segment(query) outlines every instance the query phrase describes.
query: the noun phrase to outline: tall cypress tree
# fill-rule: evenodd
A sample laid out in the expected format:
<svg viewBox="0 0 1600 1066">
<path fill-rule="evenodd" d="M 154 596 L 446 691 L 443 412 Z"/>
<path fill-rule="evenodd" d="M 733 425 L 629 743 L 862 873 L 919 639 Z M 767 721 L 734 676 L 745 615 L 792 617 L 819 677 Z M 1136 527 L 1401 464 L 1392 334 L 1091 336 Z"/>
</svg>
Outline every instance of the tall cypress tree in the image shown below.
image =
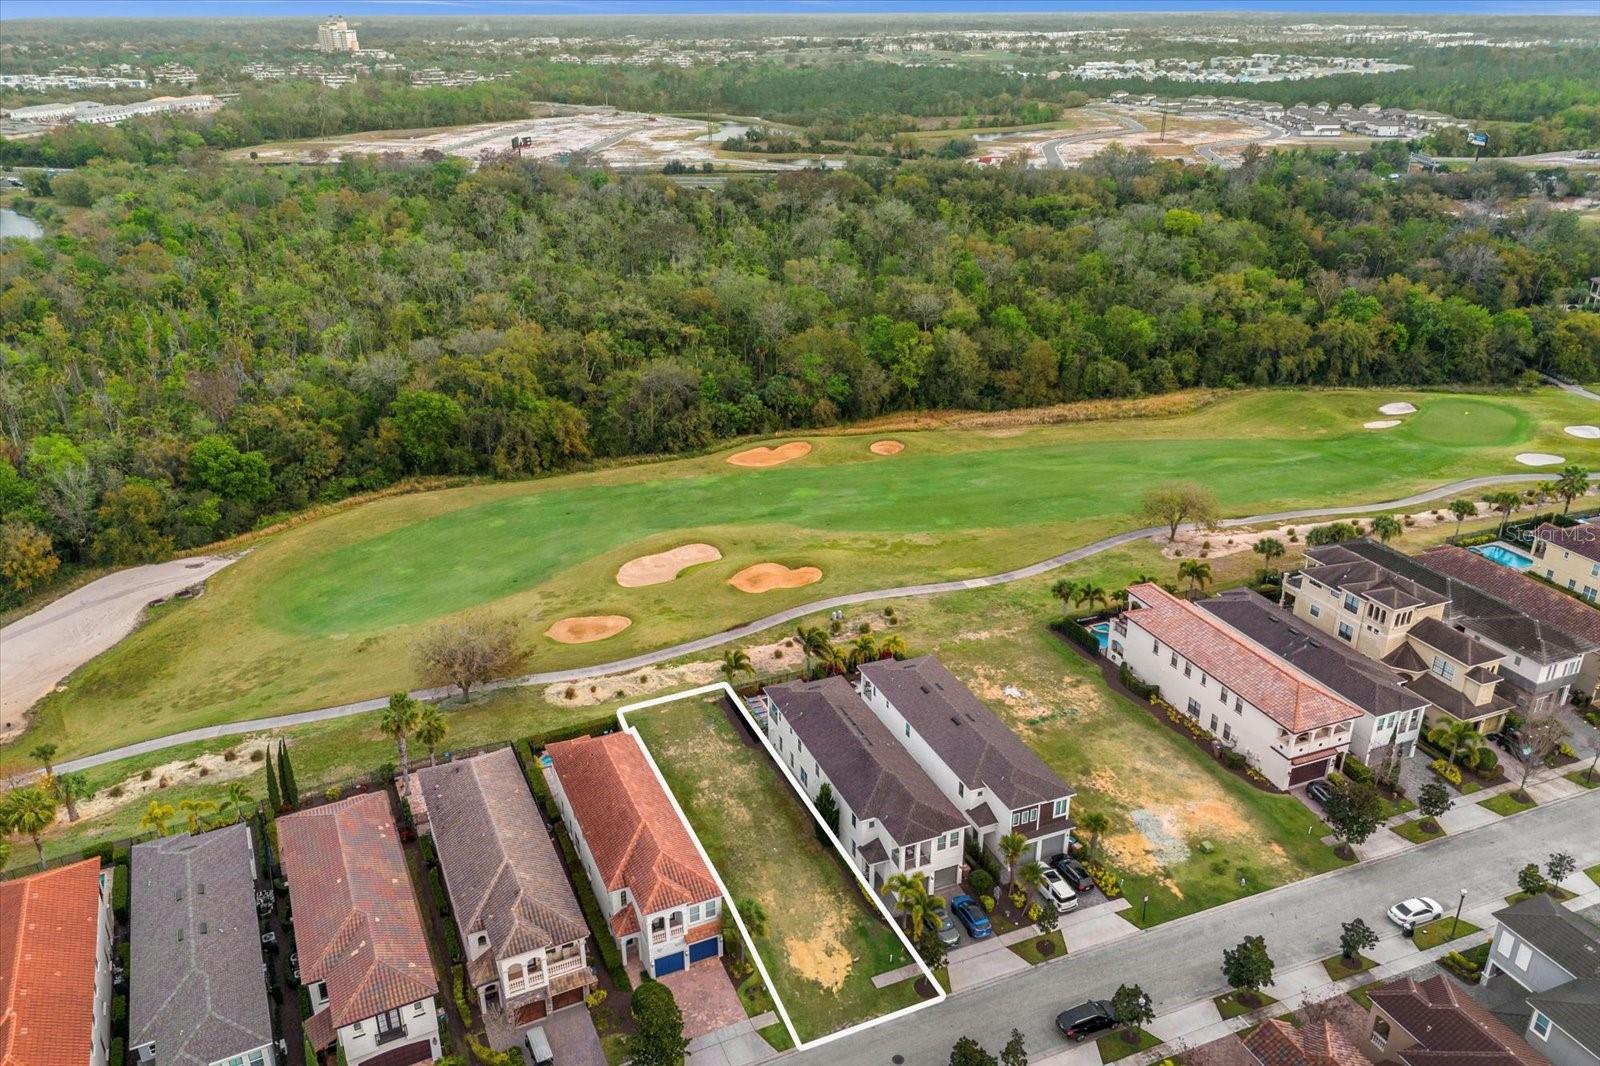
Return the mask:
<svg viewBox="0 0 1600 1066">
<path fill-rule="evenodd" d="M 299 795 L 292 765 L 285 741 L 280 740 L 278 768 L 280 776 L 280 788 L 285 803 L 292 808 L 298 806 Z"/>
<path fill-rule="evenodd" d="M 265 749 L 265 766 L 268 809 L 271 816 L 276 817 L 282 810 L 277 774 L 273 763 L 271 749 Z"/>
</svg>

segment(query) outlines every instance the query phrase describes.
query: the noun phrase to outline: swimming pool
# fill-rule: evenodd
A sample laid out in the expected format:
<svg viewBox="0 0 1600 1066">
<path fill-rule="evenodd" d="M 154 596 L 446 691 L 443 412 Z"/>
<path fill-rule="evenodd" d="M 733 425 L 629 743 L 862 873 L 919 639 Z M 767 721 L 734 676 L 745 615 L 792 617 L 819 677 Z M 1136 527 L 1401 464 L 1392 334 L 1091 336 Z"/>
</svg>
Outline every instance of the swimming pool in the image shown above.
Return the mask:
<svg viewBox="0 0 1600 1066">
<path fill-rule="evenodd" d="M 1094 634 L 1099 647 L 1100 652 L 1104 654 L 1107 648 L 1109 641 L 1110 622 L 1101 622 L 1089 627 L 1091 632 Z"/>
<path fill-rule="evenodd" d="M 1531 569 L 1534 560 L 1529 556 L 1503 543 L 1496 542 L 1490 544 L 1473 547 L 1470 550 L 1497 564 L 1519 571 Z"/>
</svg>

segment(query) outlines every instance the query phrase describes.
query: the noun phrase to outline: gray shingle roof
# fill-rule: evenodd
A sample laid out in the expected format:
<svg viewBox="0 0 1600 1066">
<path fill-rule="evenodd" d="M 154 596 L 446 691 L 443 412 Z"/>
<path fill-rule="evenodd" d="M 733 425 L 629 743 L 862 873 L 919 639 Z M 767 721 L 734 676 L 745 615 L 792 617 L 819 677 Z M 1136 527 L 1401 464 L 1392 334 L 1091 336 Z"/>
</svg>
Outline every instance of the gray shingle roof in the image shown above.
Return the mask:
<svg viewBox="0 0 1600 1066">
<path fill-rule="evenodd" d="M 1305 557 L 1317 564 L 1310 574 L 1325 585 L 1371 599 L 1391 608 L 1435 606 L 1446 601 L 1446 597 L 1409 577 L 1398 573 L 1356 552 L 1354 547 L 1359 541 L 1311 548 Z"/>
<path fill-rule="evenodd" d="M 498 960 L 580 940 L 589 932 L 562 863 L 538 813 L 514 751 L 508 747 L 474 757 L 417 770 L 432 833 L 463 942 L 479 931 L 488 934 L 491 952 Z"/>
<path fill-rule="evenodd" d="M 1600 979 L 1590 978 L 1574 980 L 1541 993 L 1529 996 L 1527 1002 L 1551 1019 L 1557 1026 L 1594 1055 L 1600 1056 Z"/>
<path fill-rule="evenodd" d="M 793 682 L 770 687 L 764 690 L 822 768 L 831 783 L 858 818 L 877 818 L 897 844 L 906 845 L 931 839 L 966 826 L 966 820 L 864 702 L 848 682 L 839 676 L 812 682 Z"/>
<path fill-rule="evenodd" d="M 249 829 L 242 824 L 201 834 L 169 837 L 134 846 L 131 854 L 129 1047 L 152 1043 L 161 1066 L 203 1066 L 272 1043 L 272 1032 L 254 896 L 253 851 Z"/>
<path fill-rule="evenodd" d="M 1446 622 L 1431 617 L 1422 619 L 1411 627 L 1407 633 L 1432 648 L 1470 666 L 1504 661 L 1504 654 L 1473 639 L 1469 634 L 1456 629 Z"/>
<path fill-rule="evenodd" d="M 887 660 L 863 664 L 860 671 L 894 706 L 936 753 L 970 787 L 986 787 L 1012 811 L 1075 794 L 1023 741 L 941 663 L 930 655 L 901 661 Z"/>
<path fill-rule="evenodd" d="M 1494 913 L 1497 921 L 1551 959 L 1576 978 L 1600 978 L 1600 927 L 1563 906 L 1547 894 L 1541 893 Z"/>
<path fill-rule="evenodd" d="M 1448 545 L 1428 550 L 1415 558 L 1416 562 L 1438 573 L 1461 580 L 1515 607 L 1531 617 L 1560 629 L 1591 648 L 1600 648 L 1600 612 L 1594 606 L 1507 567 L 1496 564 L 1471 551 Z"/>
</svg>

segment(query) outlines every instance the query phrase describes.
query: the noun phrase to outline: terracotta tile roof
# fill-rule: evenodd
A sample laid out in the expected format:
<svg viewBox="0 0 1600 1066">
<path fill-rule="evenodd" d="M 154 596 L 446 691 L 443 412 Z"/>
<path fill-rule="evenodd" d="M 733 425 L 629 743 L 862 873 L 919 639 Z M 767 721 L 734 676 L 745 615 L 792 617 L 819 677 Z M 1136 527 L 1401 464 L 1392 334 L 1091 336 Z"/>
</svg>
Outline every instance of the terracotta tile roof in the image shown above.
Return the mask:
<svg viewBox="0 0 1600 1066">
<path fill-rule="evenodd" d="M 326 981 L 332 1025 L 335 1029 L 436 994 L 438 989 L 402 849 L 398 840 L 386 793 L 370 793 L 278 818 L 279 849 L 290 887 L 303 981 Z"/>
<path fill-rule="evenodd" d="M 1479 554 L 1447 544 L 1424 552 L 1415 559 L 1430 569 L 1465 582 L 1515 607 L 1530 617 L 1556 627 L 1586 642 L 1600 646 L 1600 610 L 1530 577 L 1490 561 Z"/>
<path fill-rule="evenodd" d="M 582 737 L 549 745 L 546 749 L 598 870 L 610 891 L 626 886 L 645 914 L 718 897 L 715 882 L 646 759 L 634 734 L 615 733 L 600 737 Z"/>
<path fill-rule="evenodd" d="M 1362 717 L 1361 709 L 1193 603 L 1174 596 L 1152 582 L 1131 587 L 1128 594 L 1146 606 L 1126 612 L 1127 621 L 1154 636 L 1291 732 L 1300 732 Z"/>
<path fill-rule="evenodd" d="M 1420 982 L 1405 977 L 1369 992 L 1371 1003 L 1417 1042 L 1397 1054 L 1400 1061 L 1409 1066 L 1548 1066 L 1549 1061 L 1441 974 Z M 1398 1044 L 1400 1034 L 1393 1034 L 1389 1043 Z"/>
<path fill-rule="evenodd" d="M 100 913 L 100 867 L 97 858 L 0 883 L 0 1066 L 80 1066 L 91 1061 L 94 1036 L 94 1005 Z"/>
<path fill-rule="evenodd" d="M 1368 1059 L 1355 1045 L 1325 1019 L 1314 1022 L 1300 1030 L 1278 1019 L 1270 1019 L 1253 1031 L 1243 1040 L 1245 1047 L 1261 1066 L 1368 1066 Z"/>
</svg>

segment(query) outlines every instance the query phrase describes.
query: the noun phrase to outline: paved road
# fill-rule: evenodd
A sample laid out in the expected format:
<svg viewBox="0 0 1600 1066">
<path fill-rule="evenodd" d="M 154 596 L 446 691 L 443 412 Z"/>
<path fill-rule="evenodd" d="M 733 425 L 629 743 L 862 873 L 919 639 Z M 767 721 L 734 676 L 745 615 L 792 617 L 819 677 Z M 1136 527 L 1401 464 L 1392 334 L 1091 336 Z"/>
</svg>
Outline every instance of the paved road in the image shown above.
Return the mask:
<svg viewBox="0 0 1600 1066">
<path fill-rule="evenodd" d="M 1089 113 L 1117 123 L 1121 126 L 1121 130 L 1097 130 L 1067 136 L 1044 142 L 1040 146 L 1048 167 L 1062 169 L 1067 166 L 1060 157 L 1058 149 L 1063 145 L 1108 138 L 1117 136 L 1122 132 L 1147 132 L 1147 128 L 1138 120 L 1127 115 L 1090 109 Z"/>
<path fill-rule="evenodd" d="M 1052 1028 L 1055 1013 L 1088 997 L 1109 997 L 1121 982 L 1138 982 L 1153 997 L 1158 1014 L 1227 990 L 1220 972 L 1221 952 L 1247 935 L 1263 935 L 1279 971 L 1337 953 L 1340 923 L 1358 916 L 1383 937 L 1399 935 L 1384 917 L 1387 906 L 1408 895 L 1428 895 L 1451 907 L 1465 887 L 1468 911 L 1515 891 L 1514 868 L 1562 849 L 1578 859 L 1580 870 L 1600 860 L 1600 838 L 1593 831 L 1600 803 L 1597 790 L 1384 858 L 1307 880 L 1162 925 L 1147 932 L 1011 976 L 953 997 L 946 1003 L 820 1047 L 786 1056 L 786 1063 L 838 1066 L 885 1066 L 896 1061 L 915 1064 L 945 1062 L 956 1038 L 968 1034 L 995 1049 L 1013 1026 L 1021 1030 L 1035 1061 L 1068 1046 Z"/>
<path fill-rule="evenodd" d="M 1220 154 L 1220 150 L 1273 140 L 1286 136 L 1284 130 L 1268 125 L 1260 133 L 1250 136 L 1196 146 L 1196 153 L 1207 161 L 1222 167 L 1229 168 L 1240 166 L 1240 161 Z"/>
<path fill-rule="evenodd" d="M 483 690 L 567 683 L 608 674 L 628 672 L 730 644 L 820 612 L 879 600 L 927 596 L 995 586 L 1039 576 L 1105 551 L 1158 534 L 1162 529 L 1147 527 L 1110 536 L 1023 567 L 984 577 L 854 592 L 804 604 L 689 641 L 611 662 L 503 679 L 481 686 Z M 208 726 L 124 746 L 58 764 L 62 772 L 73 772 L 181 744 L 307 724 L 368 712 L 383 706 L 387 699 L 377 698 L 285 715 Z M 1538 474 L 1504 474 L 1463 480 L 1390 501 L 1325 508 L 1311 508 L 1226 519 L 1218 524 L 1223 528 L 1360 514 L 1417 506 L 1499 484 L 1536 482 L 1547 478 Z M 418 689 L 411 694 L 419 700 L 437 701 L 451 694 L 449 688 Z"/>
</svg>

